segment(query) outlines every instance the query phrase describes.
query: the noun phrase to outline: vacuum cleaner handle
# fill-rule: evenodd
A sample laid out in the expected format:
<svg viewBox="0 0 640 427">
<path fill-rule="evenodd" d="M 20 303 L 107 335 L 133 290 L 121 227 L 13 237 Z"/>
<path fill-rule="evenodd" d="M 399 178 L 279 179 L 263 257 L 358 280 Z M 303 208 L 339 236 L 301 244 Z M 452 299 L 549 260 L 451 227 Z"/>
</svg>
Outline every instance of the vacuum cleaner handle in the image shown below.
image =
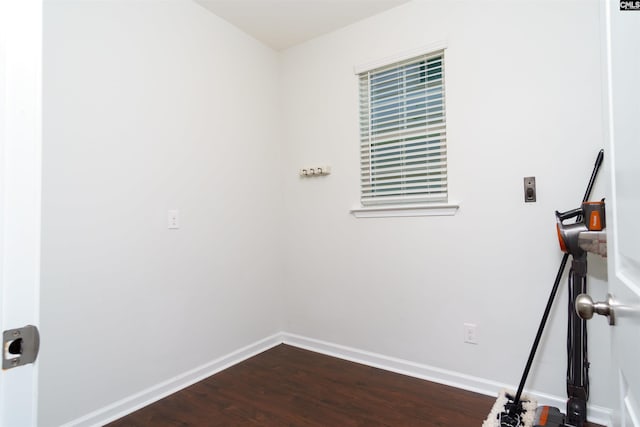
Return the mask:
<svg viewBox="0 0 640 427">
<path fill-rule="evenodd" d="M 587 202 L 590 197 L 591 192 L 597 175 L 599 170 L 602 165 L 604 157 L 604 151 L 602 148 L 598 153 L 590 179 L 582 201 L 583 202 Z"/>
<path fill-rule="evenodd" d="M 583 214 L 583 210 L 581 207 L 569 211 L 563 212 L 556 211 L 555 214 L 557 218 L 559 221 L 563 221 L 567 219 L 573 218 Z"/>
</svg>

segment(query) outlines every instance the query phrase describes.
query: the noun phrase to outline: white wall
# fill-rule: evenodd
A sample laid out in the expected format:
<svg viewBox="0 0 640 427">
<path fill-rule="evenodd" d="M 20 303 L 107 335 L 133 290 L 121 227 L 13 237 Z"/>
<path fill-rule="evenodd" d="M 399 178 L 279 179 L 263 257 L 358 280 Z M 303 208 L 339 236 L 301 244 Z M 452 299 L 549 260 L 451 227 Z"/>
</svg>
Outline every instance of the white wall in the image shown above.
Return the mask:
<svg viewBox="0 0 640 427">
<path fill-rule="evenodd" d="M 75 420 L 274 333 L 284 331 L 516 386 L 561 256 L 556 244 L 553 211 L 577 207 L 602 139 L 598 2 L 416 1 L 286 51 L 278 55 L 190 1 L 45 1 L 42 290 L 39 424 L 47 427 Z M 359 199 L 357 81 L 352 67 L 439 40 L 448 41 L 446 72 L 451 197 L 463 206 L 454 217 L 356 219 L 349 214 Z M 528 387 L 535 391 L 564 396 L 566 285 L 565 280 Z M 608 326 L 598 318 L 591 322 L 592 404 L 609 406 L 608 354 Z M 591 294 L 598 300 L 605 294 L 606 263 L 595 257 L 590 258 Z M 304 180 L 297 177 L 299 166 L 331 164 L 331 176 Z M 538 203 L 523 204 L 522 176 L 537 176 Z M 478 324 L 480 345 L 462 343 L 462 322 Z M 168 209 L 180 209 L 181 230 L 166 230 Z M 593 197 L 600 197 L 606 188 L 603 173 Z"/>
<path fill-rule="evenodd" d="M 189 0 L 181 1 L 46 1 L 44 21 L 44 102 L 42 287 L 39 421 L 41 426 L 53 426 L 74 420 L 282 330 L 281 303 L 282 262 L 280 244 L 282 209 L 281 165 L 278 140 L 277 81 L 277 54 Z M 181 229 L 167 230 L 168 209 L 180 209 Z"/>
<path fill-rule="evenodd" d="M 281 80 L 284 126 L 286 229 L 286 331 L 296 334 L 517 386 L 561 258 L 556 238 L 554 211 L 578 207 L 598 150 L 602 146 L 598 2 L 569 1 L 415 1 L 283 52 Z M 355 219 L 348 210 L 359 205 L 358 96 L 354 66 L 442 40 L 447 40 L 446 72 L 450 199 L 462 202 L 460 212 L 452 217 Z M 527 388 L 560 397 L 565 396 L 566 282 L 565 278 Z M 592 394 L 590 404 L 609 406 L 609 350 L 598 342 L 608 343 L 608 327 L 601 318 L 590 322 Z M 605 294 L 606 269 L 604 261 L 590 257 L 590 286 L 596 299 Z M 332 165 L 332 174 L 325 178 L 301 179 L 295 174 L 298 167 L 316 164 Z M 530 205 L 523 202 L 523 176 L 537 177 L 538 202 Z M 463 344 L 463 321 L 478 324 L 479 345 Z M 606 175 L 602 173 L 593 198 L 603 197 Z"/>
</svg>

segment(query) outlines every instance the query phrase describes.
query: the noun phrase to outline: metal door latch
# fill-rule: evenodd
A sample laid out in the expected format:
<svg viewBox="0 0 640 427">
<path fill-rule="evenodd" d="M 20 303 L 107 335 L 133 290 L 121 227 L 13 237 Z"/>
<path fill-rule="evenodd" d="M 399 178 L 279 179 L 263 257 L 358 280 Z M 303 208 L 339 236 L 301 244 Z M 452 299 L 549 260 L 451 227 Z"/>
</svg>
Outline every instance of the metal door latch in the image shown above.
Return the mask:
<svg viewBox="0 0 640 427">
<path fill-rule="evenodd" d="M 40 339 L 38 330 L 36 326 L 28 325 L 21 328 L 7 330 L 3 332 L 3 348 L 2 369 L 6 370 L 27 364 L 34 363 L 37 357 L 39 351 Z"/>
</svg>

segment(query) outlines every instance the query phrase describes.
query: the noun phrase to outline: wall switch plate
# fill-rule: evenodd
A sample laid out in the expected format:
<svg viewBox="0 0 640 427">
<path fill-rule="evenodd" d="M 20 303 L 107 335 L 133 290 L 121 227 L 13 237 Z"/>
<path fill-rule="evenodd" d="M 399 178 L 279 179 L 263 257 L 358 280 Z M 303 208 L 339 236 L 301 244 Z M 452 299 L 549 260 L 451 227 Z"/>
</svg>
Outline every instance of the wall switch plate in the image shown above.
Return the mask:
<svg viewBox="0 0 640 427">
<path fill-rule="evenodd" d="M 464 323 L 464 341 L 465 343 L 474 344 L 478 344 L 477 327 L 477 325 L 475 324 L 468 323 Z"/>
<path fill-rule="evenodd" d="M 179 211 L 177 210 L 169 210 L 168 213 L 168 229 L 178 229 L 180 228 L 179 219 Z"/>
<path fill-rule="evenodd" d="M 527 203 L 536 202 L 536 184 L 535 177 L 524 177 L 524 201 Z"/>
</svg>

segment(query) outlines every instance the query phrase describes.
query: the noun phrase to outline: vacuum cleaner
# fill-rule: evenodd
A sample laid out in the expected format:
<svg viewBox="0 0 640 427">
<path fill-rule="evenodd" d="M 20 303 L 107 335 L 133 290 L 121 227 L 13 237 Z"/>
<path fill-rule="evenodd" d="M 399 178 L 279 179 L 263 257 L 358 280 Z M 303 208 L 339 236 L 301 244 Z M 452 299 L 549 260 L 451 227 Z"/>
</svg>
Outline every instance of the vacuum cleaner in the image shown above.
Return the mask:
<svg viewBox="0 0 640 427">
<path fill-rule="evenodd" d="M 579 317 L 574 307 L 577 297 L 587 292 L 587 251 L 583 249 L 579 242 L 580 233 L 588 231 L 601 231 L 605 226 L 605 206 L 604 199 L 598 202 L 583 202 L 581 207 L 564 213 L 556 212 L 557 232 L 561 250 L 573 258 L 568 279 L 569 302 L 568 306 L 567 373 L 567 392 L 568 398 L 565 418 L 563 422 L 558 415 L 560 411 L 553 411 L 547 407 L 542 407 L 537 414 L 538 426 L 569 426 L 582 427 L 586 420 L 586 404 L 589 393 L 589 380 L 588 375 L 589 363 L 587 357 L 587 335 L 586 320 Z M 568 225 L 562 221 L 576 217 L 576 223 Z M 548 420 L 550 412 L 553 418 L 559 421 Z M 544 420 L 547 413 L 547 421 Z"/>
<path fill-rule="evenodd" d="M 560 247 L 564 253 L 520 382 L 517 392 L 513 395 L 506 392 L 501 393 L 483 427 L 583 427 L 586 420 L 586 404 L 589 394 L 589 381 L 588 374 L 589 364 L 587 356 L 587 334 L 586 321 L 580 318 L 574 310 L 574 303 L 578 295 L 586 293 L 587 287 L 587 252 L 580 246 L 579 239 L 580 233 L 587 231 L 601 231 L 605 225 L 604 199 L 598 202 L 589 202 L 590 195 L 604 157 L 604 150 L 600 149 L 580 207 L 566 212 L 556 212 L 556 226 Z M 557 408 L 546 406 L 538 407 L 536 403 L 522 394 L 532 364 L 565 268 L 570 256 L 573 257 L 568 279 L 569 285 L 567 343 L 567 375 L 566 382 L 568 399 L 566 406 L 566 416 Z M 575 218 L 575 223 L 568 224 L 564 222 Z"/>
</svg>

